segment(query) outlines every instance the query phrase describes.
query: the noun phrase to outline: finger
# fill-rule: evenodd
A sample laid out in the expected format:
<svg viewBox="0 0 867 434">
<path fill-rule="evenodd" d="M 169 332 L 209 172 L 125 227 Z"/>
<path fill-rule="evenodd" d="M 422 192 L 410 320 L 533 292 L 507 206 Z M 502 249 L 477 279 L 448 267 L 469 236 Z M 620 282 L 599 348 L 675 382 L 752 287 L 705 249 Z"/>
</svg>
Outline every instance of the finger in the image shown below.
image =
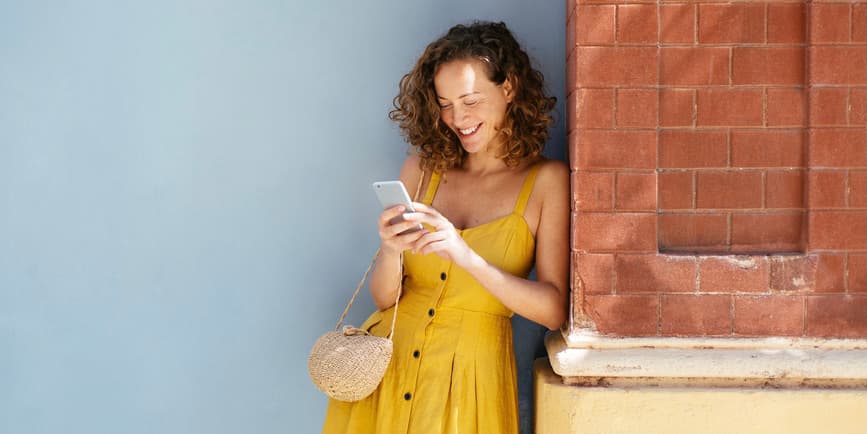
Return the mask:
<svg viewBox="0 0 867 434">
<path fill-rule="evenodd" d="M 400 215 L 405 211 L 405 207 L 402 205 L 399 205 L 392 207 L 385 210 L 380 214 L 379 221 L 380 226 L 387 226 L 387 223 Z"/>
<path fill-rule="evenodd" d="M 413 245 L 413 252 L 424 252 L 427 246 L 433 243 L 442 242 L 448 238 L 448 234 L 441 232 L 432 232 L 428 231 L 428 232 L 419 238 Z"/>
<path fill-rule="evenodd" d="M 427 244 L 420 252 L 420 254 L 425 255 L 432 253 L 438 254 L 442 252 L 446 252 L 448 248 L 448 243 L 445 239 L 441 241 L 438 241 Z"/>
<path fill-rule="evenodd" d="M 401 235 L 405 233 L 421 231 L 417 222 L 402 220 L 397 222 L 386 227 L 385 230 L 389 237 L 396 237 Z"/>
<path fill-rule="evenodd" d="M 414 211 L 432 215 L 437 216 L 441 216 L 441 214 L 434 208 L 425 204 L 417 202 L 413 202 L 412 205 Z"/>
</svg>

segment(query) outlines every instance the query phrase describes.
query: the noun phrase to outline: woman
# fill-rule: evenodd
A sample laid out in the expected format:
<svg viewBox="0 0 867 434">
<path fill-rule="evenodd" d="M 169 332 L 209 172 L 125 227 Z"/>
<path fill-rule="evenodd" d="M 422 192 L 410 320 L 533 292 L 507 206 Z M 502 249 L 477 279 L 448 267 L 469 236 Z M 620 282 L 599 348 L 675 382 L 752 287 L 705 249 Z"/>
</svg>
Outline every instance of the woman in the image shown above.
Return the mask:
<svg viewBox="0 0 867 434">
<path fill-rule="evenodd" d="M 323 433 L 518 433 L 517 389 L 510 317 L 515 312 L 554 331 L 565 321 L 568 290 L 569 171 L 563 163 L 539 157 L 550 125 L 554 98 L 545 95 L 542 74 L 531 67 L 529 59 L 503 23 L 477 23 L 452 27 L 447 34 L 429 45 L 410 73 L 403 77 L 391 116 L 416 152 L 404 162 L 399 178 L 413 192 L 418 185 L 423 196 L 409 214 L 401 207 L 387 209 L 378 220 L 382 251 L 369 283 L 378 310 L 361 327 L 380 337 L 388 334 L 398 289 L 403 281 L 394 336 L 394 355 L 380 387 L 369 397 L 356 403 L 330 401 Z M 535 264 L 537 281 L 525 279 Z M 403 232 L 423 223 L 425 230 Z M 388 223 L 403 213 L 403 222 Z"/>
</svg>

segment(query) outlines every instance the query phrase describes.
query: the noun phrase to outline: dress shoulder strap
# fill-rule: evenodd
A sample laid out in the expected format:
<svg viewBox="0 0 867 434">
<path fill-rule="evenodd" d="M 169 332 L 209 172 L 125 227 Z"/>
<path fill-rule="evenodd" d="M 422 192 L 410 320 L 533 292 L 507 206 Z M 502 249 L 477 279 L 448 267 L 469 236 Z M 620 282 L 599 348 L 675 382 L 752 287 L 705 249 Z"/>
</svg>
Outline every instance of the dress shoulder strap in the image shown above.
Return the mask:
<svg viewBox="0 0 867 434">
<path fill-rule="evenodd" d="M 422 203 L 429 206 L 431 205 L 437 190 L 438 186 L 441 176 L 439 172 L 432 172 L 430 181 L 424 197 Z"/>
<path fill-rule="evenodd" d="M 535 179 L 541 164 L 537 163 L 532 166 L 525 180 L 521 191 L 516 202 L 514 213 L 523 216 L 525 210 L 534 186 Z"/>
</svg>

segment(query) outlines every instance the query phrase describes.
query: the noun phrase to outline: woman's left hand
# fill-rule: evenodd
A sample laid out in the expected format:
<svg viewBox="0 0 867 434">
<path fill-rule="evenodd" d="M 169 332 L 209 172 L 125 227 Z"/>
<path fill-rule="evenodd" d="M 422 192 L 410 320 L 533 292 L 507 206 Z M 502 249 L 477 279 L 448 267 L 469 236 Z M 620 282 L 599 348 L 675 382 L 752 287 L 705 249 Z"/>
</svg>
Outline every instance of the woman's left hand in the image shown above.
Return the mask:
<svg viewBox="0 0 867 434">
<path fill-rule="evenodd" d="M 404 220 L 426 224 L 435 229 L 430 231 L 418 239 L 413 246 L 413 252 L 424 255 L 433 253 L 460 266 L 464 266 L 470 262 L 473 252 L 460 235 L 452 223 L 435 209 L 429 206 L 419 203 L 412 203 L 415 212 L 404 214 Z"/>
</svg>

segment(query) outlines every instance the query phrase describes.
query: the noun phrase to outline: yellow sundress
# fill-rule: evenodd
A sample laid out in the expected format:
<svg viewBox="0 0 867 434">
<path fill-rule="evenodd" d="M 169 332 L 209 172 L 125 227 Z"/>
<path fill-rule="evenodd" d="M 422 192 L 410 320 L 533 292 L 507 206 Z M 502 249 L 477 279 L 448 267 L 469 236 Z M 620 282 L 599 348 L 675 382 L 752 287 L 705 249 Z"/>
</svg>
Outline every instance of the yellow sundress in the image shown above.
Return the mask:
<svg viewBox="0 0 867 434">
<path fill-rule="evenodd" d="M 519 432 L 516 374 L 512 341 L 511 312 L 463 269 L 434 254 L 417 255 L 406 252 L 404 259 L 404 292 L 399 302 L 397 321 L 393 338 L 395 354 L 380 386 L 371 396 L 354 403 L 330 400 L 323 429 L 323 434 L 446 434 L 514 434 Z M 514 275 L 526 278 L 534 264 L 535 240 L 523 216 L 540 165 L 535 165 L 530 170 L 511 214 L 459 232 L 468 245 L 489 263 Z M 361 327 L 378 336 L 385 336 L 390 332 L 393 308 L 372 313 Z M 423 203 L 431 205 L 440 180 L 439 174 L 433 173 Z"/>
</svg>

